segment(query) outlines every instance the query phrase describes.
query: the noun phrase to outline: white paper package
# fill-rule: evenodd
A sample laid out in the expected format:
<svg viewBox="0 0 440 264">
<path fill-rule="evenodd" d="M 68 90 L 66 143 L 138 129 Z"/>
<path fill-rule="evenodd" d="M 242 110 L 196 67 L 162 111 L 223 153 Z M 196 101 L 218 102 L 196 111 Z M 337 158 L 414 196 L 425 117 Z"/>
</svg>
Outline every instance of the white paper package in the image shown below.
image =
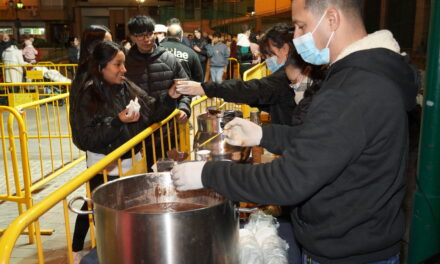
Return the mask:
<svg viewBox="0 0 440 264">
<path fill-rule="evenodd" d="M 139 113 L 140 108 L 140 104 L 138 102 L 138 98 L 137 96 L 134 100 L 130 100 L 129 104 L 125 107 L 129 110 L 128 111 L 127 115 L 130 116 L 134 113 Z"/>
</svg>

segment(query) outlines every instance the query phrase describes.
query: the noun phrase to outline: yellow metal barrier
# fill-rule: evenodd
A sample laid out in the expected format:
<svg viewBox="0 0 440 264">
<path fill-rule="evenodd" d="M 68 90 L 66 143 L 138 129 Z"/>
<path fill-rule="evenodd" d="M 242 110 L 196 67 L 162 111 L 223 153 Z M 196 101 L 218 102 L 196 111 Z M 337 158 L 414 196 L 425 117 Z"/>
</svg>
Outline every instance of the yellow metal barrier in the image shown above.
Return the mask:
<svg viewBox="0 0 440 264">
<path fill-rule="evenodd" d="M 240 64 L 236 58 L 230 58 L 228 59 L 227 74 L 227 79 L 234 79 L 241 78 L 239 68 L 240 70 Z"/>
<path fill-rule="evenodd" d="M 24 72 L 33 70 L 33 68 L 38 67 L 44 67 L 50 70 L 56 70 L 61 74 L 66 77 L 70 79 L 74 79 L 73 78 L 76 73 L 77 68 L 77 64 L 55 64 L 51 62 L 40 62 L 36 64 L 18 65 L 8 65 L 0 64 L 0 72 L 2 77 L 3 75 L 3 82 L 6 82 L 5 78 L 7 70 L 18 70 Z"/>
<path fill-rule="evenodd" d="M 1 238 L 0 243 L 0 264 L 8 263 L 15 244 L 19 236 L 25 228 L 35 222 L 35 234 L 37 239 L 36 248 L 39 263 L 44 263 L 41 232 L 38 220 L 47 212 L 56 205 L 62 203 L 65 227 L 67 256 L 68 262 L 73 264 L 71 242 L 70 219 L 67 207 L 67 196 L 79 188 L 97 174 L 102 173 L 106 182 L 106 177 L 107 173 L 106 168 L 110 163 L 117 161 L 119 166 L 119 175 L 124 176 L 146 172 L 147 168 L 145 166 L 147 158 L 146 146 L 151 143 L 153 159 L 156 163 L 158 153 L 156 153 L 155 138 L 160 137 L 160 154 L 164 155 L 165 151 L 172 148 L 173 142 L 179 151 L 192 151 L 192 146 L 190 137 L 197 129 L 196 116 L 205 111 L 207 107 L 212 106 L 221 107 L 225 109 L 233 109 L 237 107 L 232 104 L 225 103 L 221 100 L 214 98 L 210 99 L 203 97 L 193 101 L 192 105 L 192 119 L 193 125 L 191 130 L 188 122 L 185 124 L 177 124 L 176 116 L 178 112 L 177 110 L 164 120 L 151 126 L 133 138 L 98 162 L 40 201 L 16 218 L 8 228 Z M 120 157 L 129 150 L 132 155 L 133 168 L 127 172 L 122 173 Z M 135 152 L 134 147 L 142 143 L 142 160 L 135 160 Z M 94 246 L 94 236 L 93 223 L 90 226 L 92 246 Z M 86 190 L 87 196 L 90 196 L 90 190 L 87 183 Z M 163 139 L 163 132 L 165 129 L 167 137 Z M 180 133 L 171 133 L 173 129 Z"/>
<path fill-rule="evenodd" d="M 248 81 L 254 79 L 260 79 L 265 77 L 271 74 L 271 73 L 268 69 L 265 62 L 258 64 L 243 73 L 243 79 L 244 81 Z M 243 118 L 249 118 L 250 116 L 250 112 L 253 111 L 258 111 L 258 108 L 251 108 L 250 106 L 246 105 L 242 105 Z"/>
<path fill-rule="evenodd" d="M 85 155 L 72 144 L 69 122 L 69 94 L 65 93 L 37 101 L 21 105 L 14 108 L 1 106 L 0 111 L 0 124 L 2 155 L 4 167 L 4 175 L 0 172 L 5 180 L 0 186 L 0 200 L 17 202 L 19 215 L 23 213 L 23 203 L 28 210 L 32 205 L 32 192 L 36 191 L 53 179 L 85 160 Z M 30 226 L 29 235 L 29 242 L 34 243 L 32 226 Z M 20 149 L 15 146 L 17 139 L 20 143 Z M 50 230 L 45 230 L 44 234 L 51 234 Z M 66 102 L 65 106 L 61 106 L 61 102 Z M 15 187 L 15 191 L 11 190 Z"/>
<path fill-rule="evenodd" d="M 13 107 L 24 104 L 39 100 L 45 97 L 69 92 L 71 83 L 69 82 L 44 82 L 30 83 L 27 82 L 23 83 L 0 83 L 0 97 L 7 97 L 8 105 Z"/>
</svg>

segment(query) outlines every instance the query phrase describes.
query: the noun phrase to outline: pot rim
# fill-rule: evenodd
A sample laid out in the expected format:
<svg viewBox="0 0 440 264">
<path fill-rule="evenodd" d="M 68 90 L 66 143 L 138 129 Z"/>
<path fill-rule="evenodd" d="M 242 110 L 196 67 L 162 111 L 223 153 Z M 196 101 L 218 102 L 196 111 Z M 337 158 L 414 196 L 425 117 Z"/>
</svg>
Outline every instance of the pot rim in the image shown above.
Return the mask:
<svg viewBox="0 0 440 264">
<path fill-rule="evenodd" d="M 153 172 L 151 173 L 144 173 L 133 175 L 122 177 L 105 183 L 97 187 L 92 193 L 90 198 L 94 206 L 98 206 L 107 210 L 120 213 L 134 215 L 132 214 L 141 215 L 153 215 L 176 214 L 181 214 L 190 213 L 203 210 L 210 209 L 220 206 L 232 201 L 212 190 L 207 188 L 199 189 L 202 190 L 210 190 L 214 192 L 224 199 L 217 204 L 201 208 L 190 210 L 177 212 L 155 213 L 132 212 L 128 212 L 124 210 L 120 210 L 109 207 L 95 202 L 94 196 L 98 190 L 104 188 L 108 185 L 116 183 L 116 182 L 138 177 L 150 175 L 169 175 L 171 172 Z M 93 212 L 96 213 L 95 208 L 93 208 Z M 152 202 L 147 204 L 153 204 Z M 180 192 L 185 192 L 183 191 L 177 191 Z"/>
</svg>

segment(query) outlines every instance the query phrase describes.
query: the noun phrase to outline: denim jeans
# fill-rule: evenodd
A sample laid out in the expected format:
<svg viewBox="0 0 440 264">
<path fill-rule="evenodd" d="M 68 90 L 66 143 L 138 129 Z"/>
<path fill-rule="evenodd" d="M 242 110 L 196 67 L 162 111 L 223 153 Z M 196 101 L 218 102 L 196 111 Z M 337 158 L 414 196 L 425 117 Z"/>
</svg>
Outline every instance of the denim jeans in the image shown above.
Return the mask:
<svg viewBox="0 0 440 264">
<path fill-rule="evenodd" d="M 399 264 L 400 262 L 399 254 L 398 254 L 384 260 L 371 262 L 365 264 Z M 304 252 L 302 255 L 302 259 L 301 263 L 304 264 L 319 264 L 319 262 L 317 262 L 309 258 L 308 257 Z"/>
<path fill-rule="evenodd" d="M 211 76 L 212 81 L 217 83 L 221 83 L 223 79 L 224 67 L 219 67 L 211 66 L 210 70 Z"/>
</svg>

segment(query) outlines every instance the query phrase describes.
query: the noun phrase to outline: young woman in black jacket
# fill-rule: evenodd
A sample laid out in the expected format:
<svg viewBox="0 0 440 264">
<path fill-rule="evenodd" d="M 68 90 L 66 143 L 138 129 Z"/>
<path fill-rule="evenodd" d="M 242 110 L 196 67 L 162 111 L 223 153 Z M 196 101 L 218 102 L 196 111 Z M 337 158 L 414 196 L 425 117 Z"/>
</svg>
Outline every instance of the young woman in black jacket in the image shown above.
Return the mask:
<svg viewBox="0 0 440 264">
<path fill-rule="evenodd" d="M 87 64 L 87 70 L 84 79 L 74 82 L 76 94 L 75 99 L 71 104 L 71 117 L 70 121 L 73 141 L 78 148 L 87 152 L 87 166 L 91 166 L 98 161 L 152 124 L 165 118 L 168 113 L 177 107 L 173 98 L 176 94 L 170 88 L 164 102 L 159 106 L 157 100 L 149 95 L 135 84 L 124 77 L 125 71 L 125 55 L 122 48 L 113 42 L 104 41 L 96 45 L 92 55 Z M 82 250 L 88 227 L 88 217 L 79 215 L 76 222 L 73 240 L 73 252 Z M 122 172 L 132 168 L 131 153 L 127 152 L 122 157 Z M 117 162 L 106 167 L 110 179 L 116 179 L 119 175 Z M 126 105 L 137 98 L 140 107 L 139 112 L 130 113 Z M 103 175 L 99 174 L 90 180 L 91 190 L 103 183 Z M 141 145 L 135 147 L 136 159 L 140 158 Z M 86 202 L 82 209 L 88 208 Z"/>
</svg>

